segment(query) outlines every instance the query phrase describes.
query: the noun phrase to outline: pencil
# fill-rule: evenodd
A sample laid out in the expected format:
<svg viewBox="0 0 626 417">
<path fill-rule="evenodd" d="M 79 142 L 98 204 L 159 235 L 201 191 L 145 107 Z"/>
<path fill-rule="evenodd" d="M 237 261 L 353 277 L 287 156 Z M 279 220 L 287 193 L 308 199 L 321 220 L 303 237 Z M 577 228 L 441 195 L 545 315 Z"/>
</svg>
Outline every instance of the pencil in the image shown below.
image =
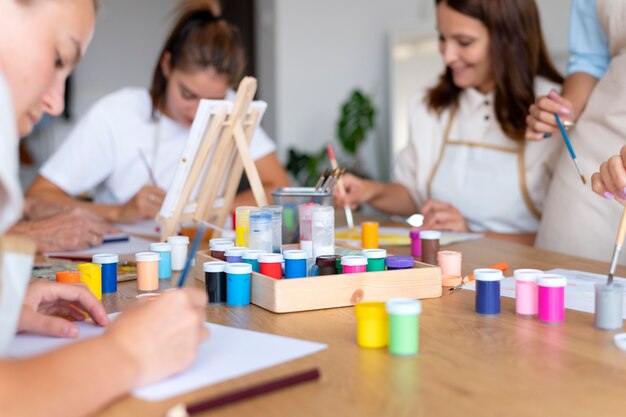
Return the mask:
<svg viewBox="0 0 626 417">
<path fill-rule="evenodd" d="M 352 230 L 354 228 L 354 224 L 353 215 L 351 210 L 348 204 L 344 204 L 344 210 L 348 227 Z M 327 150 L 328 154 L 333 170 L 338 169 L 338 165 L 335 156 L 333 148 L 331 144 L 327 144 Z M 342 197 L 345 197 L 346 191 L 341 180 L 339 180 L 338 183 L 339 191 Z"/>
<path fill-rule="evenodd" d="M 237 402 L 309 381 L 317 379 L 320 377 L 319 369 L 315 368 L 309 370 L 288 376 L 257 384 L 248 388 L 240 389 L 216 396 L 200 402 L 187 406 L 180 404 L 172 408 L 166 413 L 166 417 L 187 417 L 199 413 L 214 409 L 225 405 Z"/>
<path fill-rule="evenodd" d="M 148 172 L 152 185 L 157 186 L 157 184 L 155 176 L 151 166 L 148 161 L 145 155 L 141 149 L 137 149 L 140 157 Z"/>
<path fill-rule="evenodd" d="M 566 146 L 584 186 L 586 183 L 586 178 L 582 173 L 579 165 L 577 161 L 577 158 L 568 136 L 566 131 L 557 113 L 554 113 L 558 126 Z"/>
<path fill-rule="evenodd" d="M 192 261 L 199 247 L 201 241 L 206 229 L 206 225 L 203 223 L 198 226 L 191 248 L 188 254 L 185 265 L 180 277 L 177 287 L 181 289 L 184 285 L 188 274 L 191 268 Z"/>
</svg>

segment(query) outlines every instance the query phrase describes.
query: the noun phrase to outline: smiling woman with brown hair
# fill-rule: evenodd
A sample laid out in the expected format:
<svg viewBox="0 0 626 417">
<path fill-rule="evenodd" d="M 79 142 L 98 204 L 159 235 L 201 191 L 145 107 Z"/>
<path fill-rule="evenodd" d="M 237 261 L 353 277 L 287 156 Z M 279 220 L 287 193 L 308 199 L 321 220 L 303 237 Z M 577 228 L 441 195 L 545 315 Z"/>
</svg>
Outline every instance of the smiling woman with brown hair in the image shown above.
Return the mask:
<svg viewBox="0 0 626 417">
<path fill-rule="evenodd" d="M 445 230 L 490 232 L 509 235 L 518 240 L 531 242 L 538 227 L 544 198 L 551 175 L 550 165 L 558 150 L 559 143 L 540 144 L 524 142 L 526 109 L 536 96 L 556 87 L 562 78 L 549 59 L 541 32 L 538 11 L 533 0 L 436 0 L 440 51 L 446 67 L 435 86 L 415 95 L 409 103 L 410 142 L 399 156 L 394 171 L 395 183 L 387 184 L 346 176 L 344 183 L 348 191 L 345 201 L 354 205 L 366 203 L 380 210 L 395 214 L 408 215 L 420 210 L 425 216 L 424 228 Z M 337 194 L 340 204 L 344 200 Z"/>
</svg>

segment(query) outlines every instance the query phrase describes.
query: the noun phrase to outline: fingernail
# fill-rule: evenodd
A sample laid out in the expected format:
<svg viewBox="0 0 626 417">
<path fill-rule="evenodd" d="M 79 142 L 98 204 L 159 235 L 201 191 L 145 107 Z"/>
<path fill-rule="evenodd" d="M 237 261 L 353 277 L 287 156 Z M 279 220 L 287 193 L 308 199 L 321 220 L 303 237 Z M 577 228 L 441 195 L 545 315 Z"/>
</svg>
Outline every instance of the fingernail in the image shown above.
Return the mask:
<svg viewBox="0 0 626 417">
<path fill-rule="evenodd" d="M 562 107 L 559 111 L 560 114 L 565 115 L 570 115 L 571 113 L 571 112 L 568 108 Z"/>
<path fill-rule="evenodd" d="M 64 332 L 63 332 L 66 337 L 71 338 L 76 338 L 78 335 L 78 331 L 77 327 L 72 325 L 69 325 L 65 327 Z"/>
<path fill-rule="evenodd" d="M 543 138 L 546 139 L 551 137 L 552 135 L 552 133 L 544 133 Z"/>
<path fill-rule="evenodd" d="M 613 200 L 614 198 L 614 197 L 611 193 L 607 192 L 605 192 L 604 195 L 605 198 L 609 200 Z"/>
</svg>

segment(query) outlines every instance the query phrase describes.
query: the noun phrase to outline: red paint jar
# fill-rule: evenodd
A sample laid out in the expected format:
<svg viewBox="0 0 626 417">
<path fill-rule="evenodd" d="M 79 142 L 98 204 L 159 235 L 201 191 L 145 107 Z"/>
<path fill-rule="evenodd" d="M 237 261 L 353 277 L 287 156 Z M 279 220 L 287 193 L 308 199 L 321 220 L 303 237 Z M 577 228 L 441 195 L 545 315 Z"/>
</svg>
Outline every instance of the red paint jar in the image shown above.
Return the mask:
<svg viewBox="0 0 626 417">
<path fill-rule="evenodd" d="M 273 253 L 269 254 L 263 254 L 258 257 L 259 267 L 259 272 L 262 274 L 275 279 L 283 279 L 282 270 L 283 256 L 280 254 L 276 254 Z"/>
</svg>

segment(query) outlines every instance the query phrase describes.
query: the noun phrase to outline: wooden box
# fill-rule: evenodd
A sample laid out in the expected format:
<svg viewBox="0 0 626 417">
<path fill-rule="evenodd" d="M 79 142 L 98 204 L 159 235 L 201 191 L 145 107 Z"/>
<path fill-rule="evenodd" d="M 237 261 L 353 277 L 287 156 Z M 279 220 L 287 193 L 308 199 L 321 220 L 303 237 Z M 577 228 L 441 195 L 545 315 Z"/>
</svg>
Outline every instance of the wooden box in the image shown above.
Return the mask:
<svg viewBox="0 0 626 417">
<path fill-rule="evenodd" d="M 415 266 L 411 269 L 350 274 L 332 275 L 292 279 L 275 279 L 253 272 L 251 279 L 251 303 L 276 313 L 282 313 L 351 306 L 363 301 L 385 301 L 390 298 L 403 297 L 418 299 L 441 297 L 442 292 L 440 268 L 415 261 Z M 197 251 L 192 277 L 204 282 L 203 262 L 217 260 L 210 256 L 210 251 Z"/>
</svg>

